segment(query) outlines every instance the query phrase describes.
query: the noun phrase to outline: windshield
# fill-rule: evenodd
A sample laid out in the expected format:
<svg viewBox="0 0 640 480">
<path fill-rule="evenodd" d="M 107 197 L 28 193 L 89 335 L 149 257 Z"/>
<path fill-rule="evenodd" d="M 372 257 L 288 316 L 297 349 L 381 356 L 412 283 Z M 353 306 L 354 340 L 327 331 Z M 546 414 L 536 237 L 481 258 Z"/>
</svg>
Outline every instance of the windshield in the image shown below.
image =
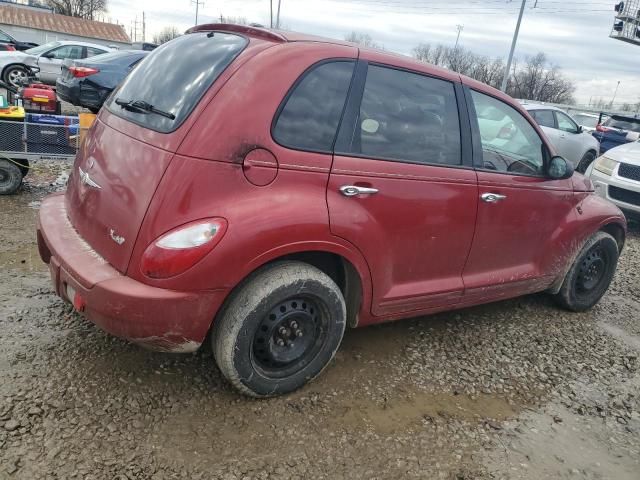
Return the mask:
<svg viewBox="0 0 640 480">
<path fill-rule="evenodd" d="M 111 95 L 107 107 L 112 113 L 148 128 L 165 133 L 175 130 L 187 117 L 203 95 L 225 69 L 246 46 L 248 40 L 238 35 L 219 32 L 204 32 L 184 35 L 162 45 L 148 55 L 127 78 L 118 91 Z M 152 114 L 150 109 L 125 108 L 133 102 L 150 106 L 169 115 Z"/>
<path fill-rule="evenodd" d="M 640 118 L 635 120 L 633 119 L 626 120 L 610 118 L 604 122 L 605 126 L 619 129 L 623 130 L 636 132 L 640 132 Z"/>
<path fill-rule="evenodd" d="M 25 51 L 25 53 L 32 55 L 39 55 L 45 52 L 50 49 L 58 46 L 61 45 L 60 42 L 51 42 L 46 44 L 35 47 L 32 48 Z"/>
</svg>

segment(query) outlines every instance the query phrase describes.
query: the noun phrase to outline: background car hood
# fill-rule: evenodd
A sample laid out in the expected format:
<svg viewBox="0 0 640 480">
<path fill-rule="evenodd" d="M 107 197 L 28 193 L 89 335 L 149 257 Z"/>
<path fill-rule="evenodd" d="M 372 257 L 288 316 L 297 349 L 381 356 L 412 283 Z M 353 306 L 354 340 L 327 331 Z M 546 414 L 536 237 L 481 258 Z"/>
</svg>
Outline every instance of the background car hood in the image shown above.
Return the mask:
<svg viewBox="0 0 640 480">
<path fill-rule="evenodd" d="M 630 143 L 627 143 L 617 147 L 608 150 L 605 154 L 605 156 L 612 159 L 618 162 L 622 162 L 635 165 L 640 165 L 640 142 L 634 142 Z"/>
<path fill-rule="evenodd" d="M 13 52 L 0 52 L 0 64 L 5 65 L 15 62 L 25 63 L 28 65 L 35 65 L 36 56 L 26 54 L 25 52 L 15 51 Z"/>
</svg>

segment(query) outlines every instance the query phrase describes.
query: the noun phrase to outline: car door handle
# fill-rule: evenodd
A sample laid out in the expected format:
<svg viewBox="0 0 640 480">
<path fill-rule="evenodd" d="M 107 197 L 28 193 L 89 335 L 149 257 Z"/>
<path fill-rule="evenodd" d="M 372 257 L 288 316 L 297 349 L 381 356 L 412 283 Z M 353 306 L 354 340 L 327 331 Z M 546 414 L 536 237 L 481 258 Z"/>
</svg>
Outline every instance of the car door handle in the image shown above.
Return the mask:
<svg viewBox="0 0 640 480">
<path fill-rule="evenodd" d="M 495 203 L 502 200 L 506 199 L 508 197 L 505 195 L 493 193 L 484 193 L 481 195 L 481 199 L 485 202 L 490 203 Z"/>
<path fill-rule="evenodd" d="M 351 197 L 359 195 L 369 195 L 378 193 L 379 189 L 368 187 L 363 187 L 352 185 L 345 185 L 340 187 L 340 191 L 344 196 Z"/>
</svg>

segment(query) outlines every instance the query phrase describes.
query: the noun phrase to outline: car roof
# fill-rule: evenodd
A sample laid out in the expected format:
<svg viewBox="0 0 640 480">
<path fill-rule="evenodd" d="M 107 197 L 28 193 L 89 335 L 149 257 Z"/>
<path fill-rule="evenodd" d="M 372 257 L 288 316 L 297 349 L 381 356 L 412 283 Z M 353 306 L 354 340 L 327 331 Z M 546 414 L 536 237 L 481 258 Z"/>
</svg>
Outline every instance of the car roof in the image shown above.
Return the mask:
<svg viewBox="0 0 640 480">
<path fill-rule="evenodd" d="M 567 113 L 565 111 L 560 108 L 550 105 L 535 103 L 528 103 L 525 101 L 520 101 L 521 105 L 528 111 L 533 110 L 550 110 L 559 111 L 565 113 Z"/>
<path fill-rule="evenodd" d="M 361 52 L 361 56 L 369 57 L 369 61 L 383 62 L 387 61 L 391 64 L 418 71 L 434 73 L 450 80 L 454 78 L 459 81 L 468 79 L 456 72 L 417 60 L 409 56 L 374 48 L 363 46 L 352 42 L 297 32 L 242 25 L 217 23 L 198 25 L 189 29 L 185 33 L 205 32 L 216 31 L 235 33 L 262 40 L 277 43 L 314 42 L 356 48 Z M 483 84 L 482 90 L 494 90 L 490 86 Z"/>
</svg>

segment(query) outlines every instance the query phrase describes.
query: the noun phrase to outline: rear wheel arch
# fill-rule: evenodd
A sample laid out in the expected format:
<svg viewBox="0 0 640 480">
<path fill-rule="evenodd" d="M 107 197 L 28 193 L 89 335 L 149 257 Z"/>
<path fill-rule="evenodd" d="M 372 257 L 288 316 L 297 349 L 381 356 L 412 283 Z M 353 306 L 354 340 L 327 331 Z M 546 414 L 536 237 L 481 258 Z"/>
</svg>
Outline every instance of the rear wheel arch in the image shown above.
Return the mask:
<svg viewBox="0 0 640 480">
<path fill-rule="evenodd" d="M 347 314 L 347 325 L 352 328 L 357 327 L 359 319 L 358 315 L 367 297 L 365 293 L 370 288 L 369 281 L 365 275 L 369 275 L 368 266 L 366 272 L 362 271 L 363 266 L 359 269 L 355 266 L 355 262 L 345 256 L 329 250 L 313 250 L 305 249 L 299 251 L 271 256 L 255 265 L 251 266 L 250 271 L 246 274 L 233 285 L 214 318 L 210 330 L 215 324 L 217 319 L 221 316 L 234 293 L 238 291 L 259 272 L 272 264 L 284 261 L 297 261 L 314 266 L 326 274 L 336 283 L 345 299 Z"/>
</svg>

